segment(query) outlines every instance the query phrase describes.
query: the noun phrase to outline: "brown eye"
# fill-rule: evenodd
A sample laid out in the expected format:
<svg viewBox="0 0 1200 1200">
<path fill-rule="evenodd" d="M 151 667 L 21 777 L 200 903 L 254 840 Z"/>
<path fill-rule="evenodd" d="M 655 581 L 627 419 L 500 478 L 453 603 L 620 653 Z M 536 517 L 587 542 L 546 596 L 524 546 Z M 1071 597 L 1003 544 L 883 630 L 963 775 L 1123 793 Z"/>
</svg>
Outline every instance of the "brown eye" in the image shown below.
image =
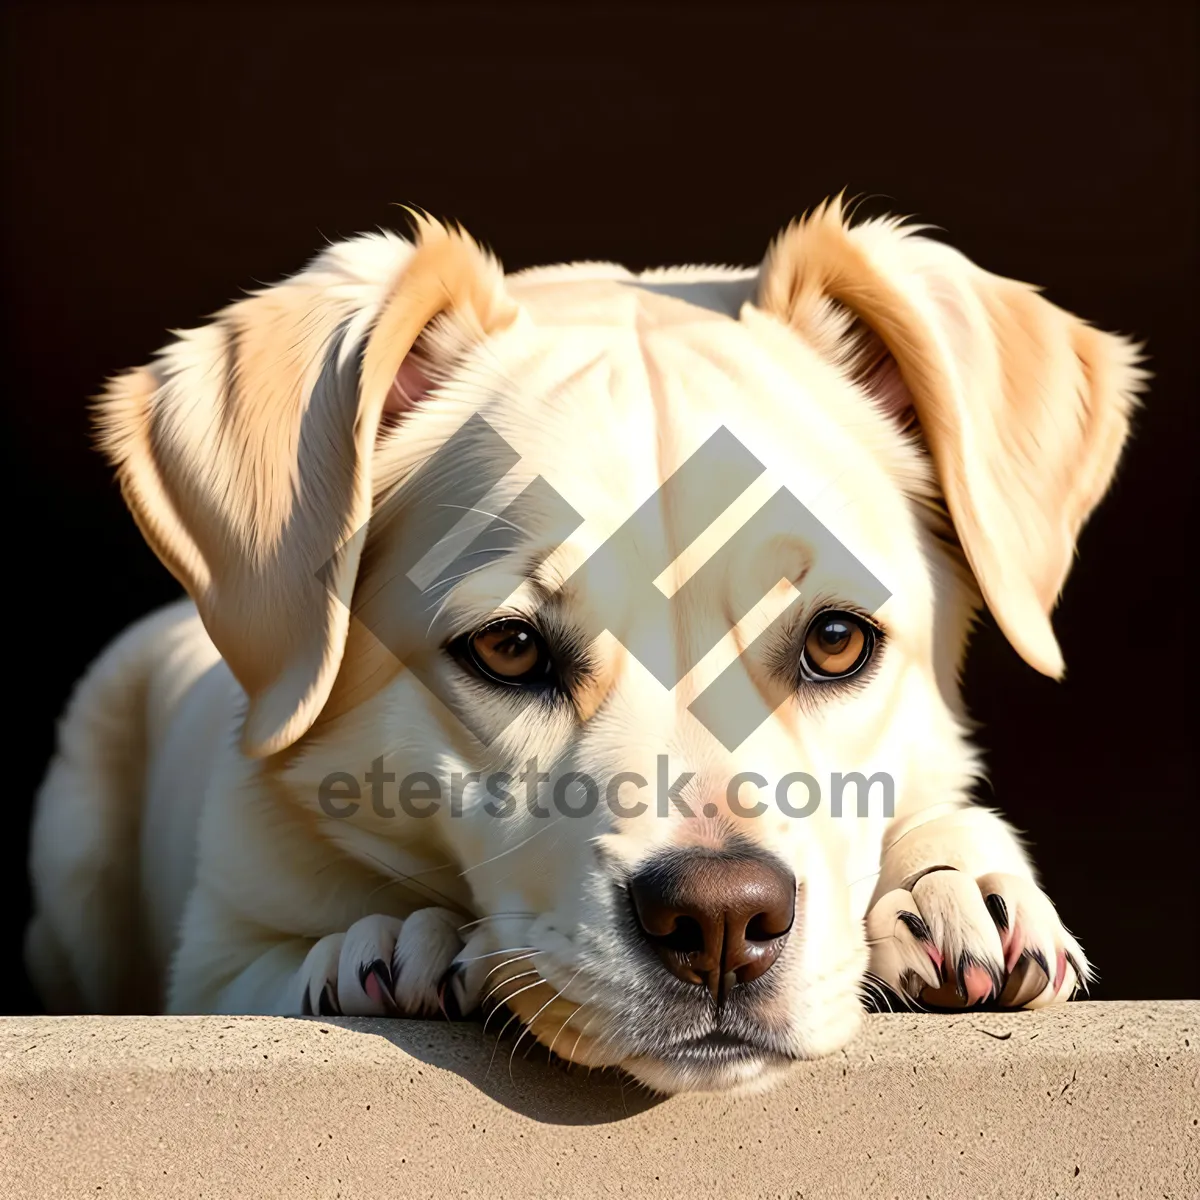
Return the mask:
<svg viewBox="0 0 1200 1200">
<path fill-rule="evenodd" d="M 534 627 L 526 621 L 515 619 L 506 619 L 492 623 L 472 635 L 469 642 L 472 658 L 483 673 L 500 682 L 514 684 L 536 682 L 548 677 L 551 667 L 551 659 L 546 645 Z"/>
<path fill-rule="evenodd" d="M 843 678 L 854 673 L 869 659 L 874 645 L 873 629 L 863 620 L 849 613 L 840 611 L 827 611 L 818 615 L 810 625 L 805 636 L 804 663 L 811 675 L 818 679 L 832 679 Z"/>
</svg>

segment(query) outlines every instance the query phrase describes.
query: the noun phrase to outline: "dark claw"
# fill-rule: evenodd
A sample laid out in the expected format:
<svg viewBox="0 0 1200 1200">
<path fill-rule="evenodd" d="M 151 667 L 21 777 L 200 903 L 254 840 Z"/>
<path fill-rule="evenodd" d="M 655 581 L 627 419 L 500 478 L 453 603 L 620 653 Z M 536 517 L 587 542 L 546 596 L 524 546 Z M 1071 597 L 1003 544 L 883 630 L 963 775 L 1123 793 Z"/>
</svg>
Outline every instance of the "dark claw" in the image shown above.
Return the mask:
<svg viewBox="0 0 1200 1200">
<path fill-rule="evenodd" d="M 444 1016 L 451 1021 L 461 1020 L 464 1015 L 461 1011 L 455 992 L 450 985 L 451 981 L 461 968 L 457 965 L 452 965 L 443 976 L 439 982 L 437 990 L 439 1006 Z"/>
<path fill-rule="evenodd" d="M 327 982 L 321 993 L 318 1008 L 318 1015 L 325 1016 L 336 1016 L 340 1014 L 332 989 L 332 985 Z"/>
<path fill-rule="evenodd" d="M 390 966 L 381 959 L 377 959 L 370 963 L 361 965 L 359 971 L 360 984 L 365 992 L 367 979 L 373 974 L 376 978 L 381 989 L 384 1006 L 389 1015 L 399 1015 L 399 1009 L 395 1002 L 393 993 L 394 983 Z"/>
<path fill-rule="evenodd" d="M 1009 928 L 1009 919 L 1007 907 L 1004 899 L 1001 895 L 993 893 L 985 896 L 985 903 L 997 928 L 1003 932 Z"/>
<path fill-rule="evenodd" d="M 965 952 L 960 957 L 956 965 L 955 976 L 955 988 L 960 1001 L 965 1005 L 967 1001 L 967 996 L 965 984 L 965 968 L 975 961 L 972 956 Z"/>
<path fill-rule="evenodd" d="M 945 871 L 953 871 L 958 869 L 948 865 L 941 864 L 928 867 L 918 872 L 914 875 L 908 878 L 902 885 L 906 891 L 911 892 L 917 883 L 927 875 L 938 872 Z"/>
<path fill-rule="evenodd" d="M 924 920 L 918 914 L 905 910 L 896 913 L 898 918 L 918 940 L 932 944 L 932 936 Z"/>
</svg>

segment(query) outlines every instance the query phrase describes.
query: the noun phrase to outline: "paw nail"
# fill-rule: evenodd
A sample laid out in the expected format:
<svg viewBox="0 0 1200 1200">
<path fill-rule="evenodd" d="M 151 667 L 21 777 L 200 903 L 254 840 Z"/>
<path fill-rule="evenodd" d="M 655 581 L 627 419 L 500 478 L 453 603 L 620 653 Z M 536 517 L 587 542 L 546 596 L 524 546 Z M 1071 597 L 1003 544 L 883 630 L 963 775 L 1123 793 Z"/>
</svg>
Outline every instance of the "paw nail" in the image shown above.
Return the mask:
<svg viewBox="0 0 1200 1200">
<path fill-rule="evenodd" d="M 938 975 L 939 987 L 944 980 L 944 965 L 943 956 L 934 943 L 929 928 L 923 919 L 917 914 L 907 910 L 903 910 L 897 913 L 897 917 L 920 943 L 922 948 L 933 963 Z"/>
<path fill-rule="evenodd" d="M 898 918 L 918 940 L 929 942 L 933 941 L 927 925 L 919 915 L 910 911 L 903 910 L 897 913 Z"/>
<path fill-rule="evenodd" d="M 454 978 L 458 971 L 458 967 L 451 967 L 443 976 L 438 985 L 437 993 L 439 1008 L 448 1021 L 461 1020 L 463 1016 L 455 991 L 451 985 Z"/>
<path fill-rule="evenodd" d="M 985 896 L 985 903 L 994 922 L 998 929 L 1002 931 L 1007 930 L 1009 923 L 1009 917 L 1006 902 L 1000 894 L 993 893 Z"/>
<path fill-rule="evenodd" d="M 926 876 L 935 873 L 945 871 L 954 871 L 958 869 L 944 864 L 939 864 L 924 869 L 907 879 L 902 886 L 907 890 L 911 892 L 918 882 Z"/>
<path fill-rule="evenodd" d="M 360 983 L 368 997 L 374 1002 L 381 1005 L 389 1015 L 398 1012 L 393 995 L 393 982 L 390 970 L 384 960 L 378 959 L 371 963 L 363 965 L 360 969 Z"/>
</svg>

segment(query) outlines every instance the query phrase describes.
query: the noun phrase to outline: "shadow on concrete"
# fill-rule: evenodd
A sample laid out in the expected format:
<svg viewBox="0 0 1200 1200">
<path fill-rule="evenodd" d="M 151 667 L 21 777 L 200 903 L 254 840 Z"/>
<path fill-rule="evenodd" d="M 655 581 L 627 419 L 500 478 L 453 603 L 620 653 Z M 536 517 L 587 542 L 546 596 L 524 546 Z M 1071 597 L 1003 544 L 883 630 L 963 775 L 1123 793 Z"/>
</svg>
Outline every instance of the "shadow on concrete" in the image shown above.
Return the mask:
<svg viewBox="0 0 1200 1200">
<path fill-rule="evenodd" d="M 377 1018 L 303 1017 L 298 1020 L 315 1021 L 382 1039 L 418 1061 L 454 1073 L 495 1102 L 536 1121 L 557 1125 L 595 1125 L 619 1122 L 656 1106 L 666 1098 L 652 1093 L 618 1069 L 591 1069 L 561 1060 L 527 1034 L 507 1033 L 500 1039 L 490 1030 L 485 1034 L 480 1021 L 414 1020 Z"/>
</svg>

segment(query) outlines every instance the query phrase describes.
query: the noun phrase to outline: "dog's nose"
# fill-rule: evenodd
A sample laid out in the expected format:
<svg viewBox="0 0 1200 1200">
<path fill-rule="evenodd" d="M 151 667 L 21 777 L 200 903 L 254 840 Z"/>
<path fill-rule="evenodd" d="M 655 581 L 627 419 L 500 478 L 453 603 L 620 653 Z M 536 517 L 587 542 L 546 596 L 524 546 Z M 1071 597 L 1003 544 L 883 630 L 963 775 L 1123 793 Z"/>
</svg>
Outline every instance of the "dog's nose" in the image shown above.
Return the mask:
<svg viewBox="0 0 1200 1200">
<path fill-rule="evenodd" d="M 719 1005 L 736 984 L 752 981 L 769 971 L 779 956 L 795 919 L 797 889 L 795 877 L 781 864 L 757 855 L 719 855 L 692 851 L 675 853 L 638 873 L 629 884 L 640 930 L 671 972 L 681 980 L 706 987 Z"/>
</svg>

